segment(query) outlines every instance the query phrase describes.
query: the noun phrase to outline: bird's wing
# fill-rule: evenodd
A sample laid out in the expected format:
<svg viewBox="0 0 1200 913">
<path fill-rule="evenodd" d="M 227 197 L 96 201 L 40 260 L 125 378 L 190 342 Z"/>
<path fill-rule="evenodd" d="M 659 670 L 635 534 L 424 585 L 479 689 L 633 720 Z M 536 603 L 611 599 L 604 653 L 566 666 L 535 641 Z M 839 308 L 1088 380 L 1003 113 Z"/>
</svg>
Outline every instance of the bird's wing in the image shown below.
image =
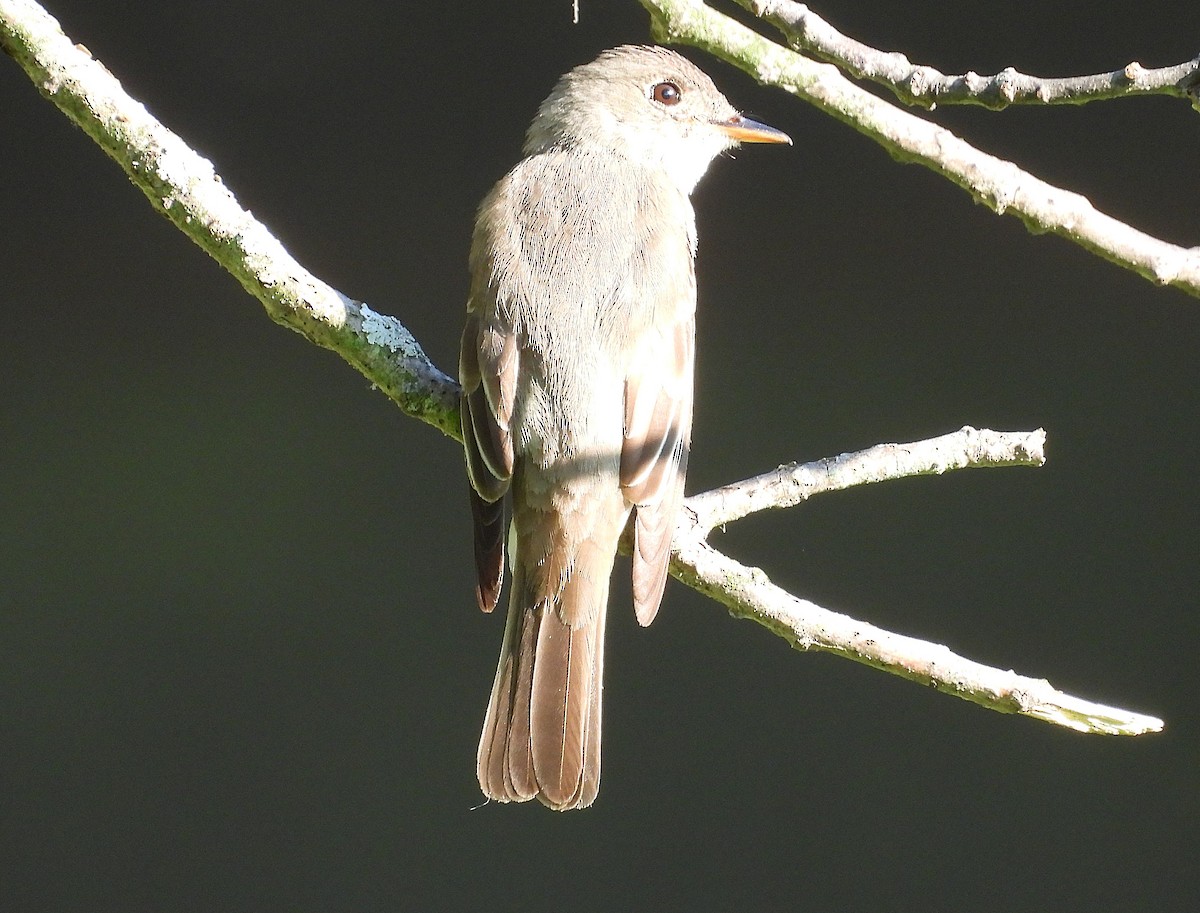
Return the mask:
<svg viewBox="0 0 1200 913">
<path fill-rule="evenodd" d="M 505 531 L 503 497 L 508 489 L 514 468 L 514 452 L 510 429 L 519 361 L 515 333 L 494 311 L 490 314 L 470 306 L 461 342 L 459 372 L 462 389 L 461 422 L 471 494 L 477 579 L 477 595 L 481 609 L 489 613 L 498 602 L 503 576 Z"/>
<path fill-rule="evenodd" d="M 665 585 L 670 553 L 670 544 L 682 498 L 689 449 L 693 398 L 694 316 L 690 312 L 676 321 L 666 336 L 640 348 L 631 365 L 625 387 L 625 428 L 619 476 L 628 501 L 635 505 L 633 568 L 633 588 L 635 612 L 640 623 L 647 626 L 656 615 Z"/>
</svg>

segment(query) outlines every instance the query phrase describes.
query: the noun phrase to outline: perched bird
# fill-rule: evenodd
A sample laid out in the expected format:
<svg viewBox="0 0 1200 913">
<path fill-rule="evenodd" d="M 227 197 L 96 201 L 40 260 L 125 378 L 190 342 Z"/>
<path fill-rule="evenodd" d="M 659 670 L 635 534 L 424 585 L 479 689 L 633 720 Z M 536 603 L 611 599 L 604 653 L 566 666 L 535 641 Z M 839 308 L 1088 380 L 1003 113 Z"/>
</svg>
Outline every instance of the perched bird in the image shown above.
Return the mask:
<svg viewBox="0 0 1200 913">
<path fill-rule="evenodd" d="M 638 621 L 647 626 L 657 613 L 667 577 L 670 543 L 682 497 L 692 422 L 696 230 L 689 194 L 716 155 L 740 142 L 791 143 L 784 133 L 741 116 L 700 69 L 676 53 L 659 47 L 623 46 L 565 74 L 541 106 L 528 132 L 522 161 L 492 189 L 480 206 L 470 256 L 471 284 L 460 358 L 462 430 L 471 489 L 478 602 L 487 613 L 499 602 L 507 536 L 512 578 L 504 640 L 478 753 L 478 778 L 484 794 L 500 801 L 538 800 L 556 810 L 586 807 L 594 801 L 599 786 L 603 649 L 609 583 L 620 536 L 633 513 L 633 600 Z M 506 530 L 506 494 L 512 521 Z"/>
</svg>

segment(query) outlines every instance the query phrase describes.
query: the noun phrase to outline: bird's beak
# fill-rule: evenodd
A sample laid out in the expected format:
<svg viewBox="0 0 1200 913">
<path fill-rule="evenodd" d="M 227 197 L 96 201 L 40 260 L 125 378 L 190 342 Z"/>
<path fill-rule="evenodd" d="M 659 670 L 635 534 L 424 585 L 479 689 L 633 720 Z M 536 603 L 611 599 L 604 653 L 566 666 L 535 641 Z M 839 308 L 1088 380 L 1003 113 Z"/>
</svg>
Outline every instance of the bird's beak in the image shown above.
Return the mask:
<svg viewBox="0 0 1200 913">
<path fill-rule="evenodd" d="M 779 130 L 741 115 L 736 115 L 728 120 L 716 122 L 716 126 L 732 139 L 738 142 L 755 143 L 767 143 L 792 144 L 791 137 Z"/>
</svg>

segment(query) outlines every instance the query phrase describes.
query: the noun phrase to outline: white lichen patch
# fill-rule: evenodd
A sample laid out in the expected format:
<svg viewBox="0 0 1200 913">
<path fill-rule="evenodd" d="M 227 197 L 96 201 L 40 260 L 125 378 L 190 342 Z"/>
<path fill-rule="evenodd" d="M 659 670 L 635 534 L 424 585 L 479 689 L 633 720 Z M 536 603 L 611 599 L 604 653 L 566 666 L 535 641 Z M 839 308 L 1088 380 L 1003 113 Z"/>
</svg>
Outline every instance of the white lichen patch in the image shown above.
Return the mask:
<svg viewBox="0 0 1200 913">
<path fill-rule="evenodd" d="M 395 318 L 375 312 L 364 303 L 360 303 L 359 307 L 362 319 L 362 329 L 367 341 L 408 358 L 425 358 L 423 351 L 411 333 Z"/>
</svg>

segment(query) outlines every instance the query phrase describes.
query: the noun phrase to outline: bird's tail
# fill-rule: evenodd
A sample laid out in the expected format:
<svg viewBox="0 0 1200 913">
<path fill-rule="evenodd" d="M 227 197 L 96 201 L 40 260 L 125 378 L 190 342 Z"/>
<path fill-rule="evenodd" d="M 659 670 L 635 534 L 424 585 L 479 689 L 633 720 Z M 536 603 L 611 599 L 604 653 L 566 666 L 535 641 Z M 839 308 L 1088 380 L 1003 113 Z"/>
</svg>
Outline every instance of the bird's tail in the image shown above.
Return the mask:
<svg viewBox="0 0 1200 913">
<path fill-rule="evenodd" d="M 609 585 L 621 523 L 606 523 L 603 535 L 594 534 L 572 548 L 566 544 L 560 517 L 535 510 L 536 518 L 518 517 L 517 543 L 505 636 L 478 753 L 478 778 L 484 794 L 499 801 L 523 801 L 535 798 L 552 809 L 561 810 L 591 806 L 597 794 L 600 777 L 601 710 L 605 619 Z"/>
</svg>

